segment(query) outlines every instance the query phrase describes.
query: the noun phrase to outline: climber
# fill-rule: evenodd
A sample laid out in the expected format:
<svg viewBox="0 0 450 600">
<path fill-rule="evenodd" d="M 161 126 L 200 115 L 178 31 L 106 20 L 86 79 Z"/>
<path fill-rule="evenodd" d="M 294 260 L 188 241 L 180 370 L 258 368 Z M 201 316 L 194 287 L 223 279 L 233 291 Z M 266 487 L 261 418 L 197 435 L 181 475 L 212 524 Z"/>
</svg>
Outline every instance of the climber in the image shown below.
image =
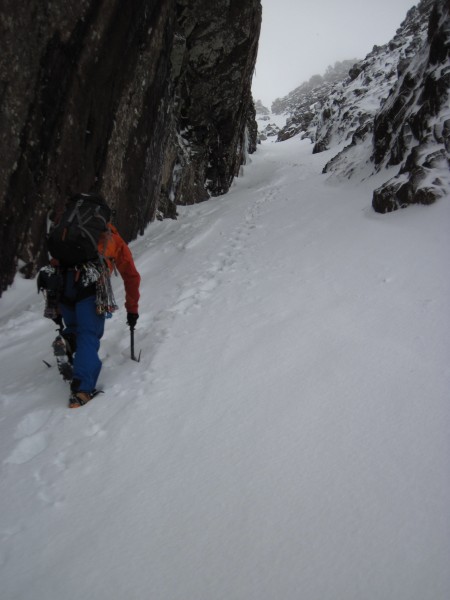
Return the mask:
<svg viewBox="0 0 450 600">
<path fill-rule="evenodd" d="M 138 311 L 140 276 L 135 266 L 131 251 L 110 221 L 111 211 L 99 194 L 78 194 L 69 200 L 61 217 L 51 230 L 48 237 L 48 248 L 52 258 L 49 266 L 43 268 L 38 278 L 38 289 L 46 291 L 47 305 L 44 315 L 53 319 L 60 327 L 60 333 L 52 344 L 60 372 L 64 379 L 71 382 L 70 408 L 77 408 L 87 403 L 97 394 L 96 385 L 102 364 L 98 354 L 101 339 L 104 332 L 105 318 L 111 315 L 117 308 L 111 286 L 110 275 L 118 270 L 124 282 L 126 299 L 127 323 L 133 333 L 139 316 Z M 57 289 L 50 294 L 49 289 Z"/>
</svg>

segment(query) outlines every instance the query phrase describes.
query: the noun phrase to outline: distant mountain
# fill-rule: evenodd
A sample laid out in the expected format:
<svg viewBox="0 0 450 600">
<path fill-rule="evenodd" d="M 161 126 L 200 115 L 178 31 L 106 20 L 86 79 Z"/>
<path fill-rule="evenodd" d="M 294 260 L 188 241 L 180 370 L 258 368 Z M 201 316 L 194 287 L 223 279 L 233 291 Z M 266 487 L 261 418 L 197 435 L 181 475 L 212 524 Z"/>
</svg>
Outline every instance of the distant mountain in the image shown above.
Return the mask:
<svg viewBox="0 0 450 600">
<path fill-rule="evenodd" d="M 304 82 L 283 98 L 277 98 L 272 104 L 272 112 L 275 114 L 293 114 L 297 113 L 301 104 L 305 109 L 310 98 L 314 103 L 315 91 L 322 90 L 322 94 L 326 89 L 330 89 L 334 83 L 338 82 L 346 78 L 350 69 L 358 59 L 353 59 L 336 62 L 328 67 L 324 75 L 317 74 L 312 76 L 308 81 Z"/>
<path fill-rule="evenodd" d="M 278 133 L 278 142 L 300 133 L 314 142 L 313 153 L 335 148 L 340 152 L 325 166 L 324 171 L 345 178 L 358 177 L 362 179 L 387 169 L 389 179 L 374 192 L 372 204 L 377 212 L 387 212 L 415 203 L 429 204 L 450 192 L 449 162 L 450 144 L 450 63 L 450 0 L 422 0 L 418 5 L 410 9 L 392 40 L 383 46 L 375 46 L 365 59 L 353 64 L 346 75 L 336 81 L 323 80 L 318 86 L 304 84 L 283 98 L 274 102 L 272 110 L 281 111 L 288 115 L 286 126 Z"/>
<path fill-rule="evenodd" d="M 255 106 L 256 114 L 263 115 L 268 115 L 270 114 L 270 110 L 265 106 L 263 104 L 261 100 L 257 100 L 255 103 Z"/>
</svg>

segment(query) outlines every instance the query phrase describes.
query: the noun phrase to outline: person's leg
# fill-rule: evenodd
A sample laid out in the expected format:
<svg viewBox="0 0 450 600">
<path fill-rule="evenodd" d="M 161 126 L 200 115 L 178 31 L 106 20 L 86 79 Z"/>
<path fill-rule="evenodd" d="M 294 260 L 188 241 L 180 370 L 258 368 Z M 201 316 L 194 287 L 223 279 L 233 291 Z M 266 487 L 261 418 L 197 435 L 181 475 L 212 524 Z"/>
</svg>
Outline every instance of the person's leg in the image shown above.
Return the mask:
<svg viewBox="0 0 450 600">
<path fill-rule="evenodd" d="M 97 314 L 96 310 L 95 297 L 91 296 L 76 303 L 75 307 L 76 321 L 76 336 L 77 348 L 73 363 L 73 371 L 72 392 L 81 391 L 91 393 L 95 388 L 102 364 L 98 355 L 100 344 L 100 340 L 104 331 L 105 316 Z"/>
<path fill-rule="evenodd" d="M 71 363 L 73 360 L 73 356 L 76 351 L 77 318 L 76 317 L 75 306 L 70 306 L 63 304 L 59 304 L 59 310 L 63 319 L 64 324 L 64 328 L 61 334 L 65 341 L 66 345 L 66 352 Z"/>
<path fill-rule="evenodd" d="M 60 323 L 60 332 L 56 337 L 52 344 L 54 354 L 56 359 L 58 370 L 65 381 L 71 382 L 73 378 L 72 361 L 76 343 L 75 339 L 76 323 L 75 309 L 67 305 L 59 304 L 59 311 L 63 319 L 66 328 L 62 331 L 62 323 Z"/>
<path fill-rule="evenodd" d="M 63 318 L 64 328 L 61 334 L 65 341 L 67 354 L 71 363 L 76 350 L 77 316 L 76 317 L 75 307 L 77 294 L 77 290 L 75 282 L 75 272 L 70 270 L 65 273 L 64 280 L 64 288 L 62 301 L 59 305 L 60 312 Z"/>
</svg>

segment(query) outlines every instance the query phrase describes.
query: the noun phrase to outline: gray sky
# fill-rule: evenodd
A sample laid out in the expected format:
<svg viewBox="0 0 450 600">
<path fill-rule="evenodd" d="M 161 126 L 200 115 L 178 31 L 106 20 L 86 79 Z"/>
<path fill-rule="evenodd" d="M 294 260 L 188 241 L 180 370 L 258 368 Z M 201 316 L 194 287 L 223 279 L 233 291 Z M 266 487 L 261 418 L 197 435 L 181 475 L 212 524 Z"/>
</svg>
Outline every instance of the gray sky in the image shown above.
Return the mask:
<svg viewBox="0 0 450 600">
<path fill-rule="evenodd" d="M 261 99 L 268 108 L 274 99 L 285 95 L 315 74 L 323 74 L 328 66 L 339 60 L 355 58 L 362 59 L 370 52 L 375 44 L 381 45 L 387 43 L 393 36 L 404 19 L 409 8 L 417 4 L 419 0 L 262 0 L 263 18 L 256 71 L 253 81 L 253 93 L 255 100 Z"/>
</svg>

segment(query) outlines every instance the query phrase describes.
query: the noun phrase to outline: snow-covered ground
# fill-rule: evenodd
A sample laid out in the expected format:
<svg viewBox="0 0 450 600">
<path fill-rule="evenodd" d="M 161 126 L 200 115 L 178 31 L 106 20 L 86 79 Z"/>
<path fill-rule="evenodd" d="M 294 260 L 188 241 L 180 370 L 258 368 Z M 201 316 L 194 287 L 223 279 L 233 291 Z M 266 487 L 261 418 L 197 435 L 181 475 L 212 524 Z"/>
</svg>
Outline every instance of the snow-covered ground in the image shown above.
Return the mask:
<svg viewBox="0 0 450 600">
<path fill-rule="evenodd" d="M 310 142 L 297 137 L 280 144 L 264 143 L 227 196 L 180 210 L 180 219 L 155 223 L 131 246 L 143 278 L 141 311 L 135 346 L 142 351 L 141 363 L 131 362 L 124 308 L 109 321 L 101 350 L 104 366 L 99 382 L 106 392 L 78 411 L 67 409 L 68 387 L 58 376 L 50 348 L 56 332 L 52 322 L 42 317 L 43 301 L 33 282 L 19 279 L 0 301 L 0 447 L 1 469 L 0 520 L 0 597 L 5 600 L 446 600 L 450 597 L 450 414 L 449 311 L 450 283 L 448 276 L 450 197 L 430 207 L 415 206 L 383 217 L 371 211 L 371 191 L 380 182 L 335 185 L 319 172 L 331 154 L 312 155 Z M 123 304 L 122 284 L 114 281 L 118 299 Z"/>
</svg>

